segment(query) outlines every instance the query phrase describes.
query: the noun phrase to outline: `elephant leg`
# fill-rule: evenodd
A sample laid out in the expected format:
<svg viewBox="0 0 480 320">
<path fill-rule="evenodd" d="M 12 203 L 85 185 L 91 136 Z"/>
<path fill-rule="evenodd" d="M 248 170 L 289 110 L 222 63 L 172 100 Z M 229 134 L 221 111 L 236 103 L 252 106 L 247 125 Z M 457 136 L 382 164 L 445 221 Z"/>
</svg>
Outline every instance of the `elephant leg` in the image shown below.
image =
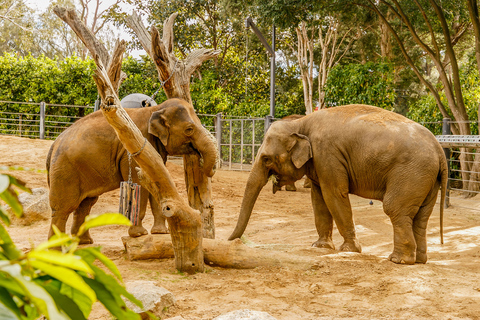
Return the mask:
<svg viewBox="0 0 480 320">
<path fill-rule="evenodd" d="M 288 184 L 285 186 L 285 190 L 288 191 L 297 191 L 297 189 L 295 185 L 295 183 L 291 183 L 293 184 Z"/>
<path fill-rule="evenodd" d="M 90 197 L 84 199 L 77 208 L 74 212 L 73 221 L 71 228 L 71 234 L 75 236 L 78 232 L 80 227 L 84 222 L 87 215 L 89 214 L 92 207 L 97 201 L 99 197 Z M 89 230 L 88 230 L 80 236 L 79 244 L 92 244 L 93 240 L 90 235 Z"/>
<path fill-rule="evenodd" d="M 134 226 L 134 225 L 130 226 L 128 232 L 130 237 L 139 237 L 139 236 L 148 234 L 148 231 L 143 227 L 142 223 L 145 216 L 146 209 L 148 201 L 149 195 L 149 194 L 146 190 L 142 190 L 141 194 L 140 195 L 140 205 L 139 214 L 138 225 Z"/>
<path fill-rule="evenodd" d="M 319 236 L 318 240 L 311 245 L 314 247 L 335 249 L 332 239 L 333 223 L 333 218 L 328 209 L 325 203 L 320 187 L 316 184 L 312 184 L 311 195 L 313 208 L 315 219 L 315 224 L 317 232 Z"/>
<path fill-rule="evenodd" d="M 332 215 L 339 232 L 344 239 L 344 243 L 340 246 L 340 251 L 355 252 L 361 252 L 361 247 L 356 235 L 355 227 L 353 219 L 353 215 L 351 206 L 348 195 L 348 179 L 340 180 L 334 178 L 325 180 L 336 187 L 331 187 L 325 186 L 325 188 L 321 188 L 324 199 L 328 209 Z M 347 181 L 346 183 L 342 183 L 342 181 Z"/>
<path fill-rule="evenodd" d="M 51 220 L 51 224 L 49 230 L 48 238 L 51 238 L 54 234 L 52 227 L 54 225 L 58 228 L 60 232 L 65 233 L 66 229 L 66 225 L 69 215 L 78 207 L 79 203 L 75 200 L 70 200 L 74 197 L 56 197 L 55 195 L 59 194 L 59 192 L 55 192 L 55 190 L 52 186 L 50 189 L 50 205 L 52 212 Z M 64 194 L 68 195 L 69 190 L 65 190 Z"/>
<path fill-rule="evenodd" d="M 151 234 L 167 234 L 170 232 L 169 231 L 166 225 L 166 219 L 163 215 L 161 209 L 159 205 L 150 193 L 149 199 L 152 212 L 154 219 L 154 224 L 151 230 Z"/>
<path fill-rule="evenodd" d="M 420 209 L 420 205 L 415 205 L 412 200 L 408 200 L 402 201 L 399 195 L 404 193 L 396 189 L 396 192 L 386 193 L 384 199 L 384 210 L 392 222 L 394 235 L 394 250 L 388 259 L 394 263 L 403 264 L 414 264 L 416 260 L 416 242 L 413 230 L 413 217 L 416 216 Z"/>
<path fill-rule="evenodd" d="M 439 187 L 440 186 L 436 185 L 431 192 L 415 216 L 413 220 L 413 231 L 416 244 L 416 263 L 426 263 L 427 259 L 427 245 L 426 232 L 428 221 L 435 205 L 436 200 Z"/>
</svg>

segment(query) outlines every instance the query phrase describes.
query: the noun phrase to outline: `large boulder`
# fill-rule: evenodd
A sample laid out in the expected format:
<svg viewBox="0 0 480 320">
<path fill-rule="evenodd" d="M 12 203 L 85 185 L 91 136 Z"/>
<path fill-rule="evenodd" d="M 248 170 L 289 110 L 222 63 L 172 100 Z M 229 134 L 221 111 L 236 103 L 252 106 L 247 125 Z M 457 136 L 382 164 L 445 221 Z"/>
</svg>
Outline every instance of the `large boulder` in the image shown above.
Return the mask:
<svg viewBox="0 0 480 320">
<path fill-rule="evenodd" d="M 142 316 L 143 319 L 147 317 L 146 311 L 149 311 L 159 317 L 161 317 L 164 310 L 176 303 L 176 300 L 173 294 L 164 288 L 156 286 L 154 281 L 136 280 L 138 281 L 125 282 L 126 290 L 143 303 L 143 309 L 141 309 L 129 301 L 125 300 L 127 307 Z"/>
<path fill-rule="evenodd" d="M 23 207 L 24 213 L 23 218 L 17 218 L 12 211 L 7 205 L 6 208 L 9 212 L 12 219 L 13 223 L 22 225 L 27 226 L 32 224 L 36 222 L 50 219 L 51 215 L 51 209 L 49 203 L 49 191 L 45 188 L 34 188 L 31 193 L 26 192 L 19 194 L 18 198 Z"/>
</svg>

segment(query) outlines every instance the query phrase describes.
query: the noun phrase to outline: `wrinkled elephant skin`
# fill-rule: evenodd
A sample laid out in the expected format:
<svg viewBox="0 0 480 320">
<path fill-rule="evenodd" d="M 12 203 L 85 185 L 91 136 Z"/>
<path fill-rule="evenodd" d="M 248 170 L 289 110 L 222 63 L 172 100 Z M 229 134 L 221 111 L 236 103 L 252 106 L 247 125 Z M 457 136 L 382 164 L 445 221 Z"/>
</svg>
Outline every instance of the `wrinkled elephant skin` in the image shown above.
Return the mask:
<svg viewBox="0 0 480 320">
<path fill-rule="evenodd" d="M 347 105 L 318 111 L 298 120 L 290 121 L 277 121 L 270 127 L 260 148 L 248 179 L 238 221 L 230 240 L 241 237 L 247 225 L 258 194 L 272 175 L 274 193 L 284 185 L 291 184 L 306 174 L 312 181 L 311 195 L 316 227 L 319 238 L 312 246 L 335 249 L 332 239 L 333 221 L 345 242 L 340 246 L 341 251 L 362 252 L 357 238 L 348 194 L 354 194 L 365 198 L 383 201 L 384 211 L 392 222 L 394 234 L 394 249 L 388 260 L 406 264 L 425 263 L 427 259 L 426 227 L 436 201 L 438 190 L 442 188 L 441 204 L 444 202 L 448 170 L 443 150 L 432 133 L 422 126 L 398 114 L 375 107 L 363 105 Z M 441 221 L 443 221 L 443 206 L 440 206 Z"/>
<path fill-rule="evenodd" d="M 121 181 L 127 181 L 129 172 L 128 154 L 113 129 L 103 116 L 101 111 L 97 111 L 79 120 L 61 134 L 52 145 L 47 158 L 48 181 L 50 188 L 50 205 L 52 209 L 51 225 L 57 226 L 64 233 L 69 214 L 74 211 L 74 218 L 70 233 L 76 234 L 98 198 L 103 193 L 119 188 Z M 166 162 L 167 155 L 192 154 L 200 154 L 203 158 L 203 168 L 207 173 L 212 173 L 217 156 L 216 147 L 208 132 L 192 120 L 189 109 L 194 109 L 183 100 L 171 98 L 160 105 L 135 109 L 126 109 L 128 114 L 149 142 L 154 146 Z M 148 233 L 142 225 L 149 194 L 146 189 L 142 188 L 140 203 L 140 225 L 130 227 L 129 235 L 133 237 Z M 161 210 L 152 208 L 154 215 L 154 225 L 151 233 L 166 233 L 165 218 L 160 214 Z M 139 183 L 135 168 L 136 164 L 133 156 L 131 173 L 134 182 Z M 94 241 L 87 232 L 81 238 L 81 243 L 90 243 Z M 50 226 L 49 238 L 54 234 Z M 152 201 L 151 206 L 157 206 L 156 202 Z"/>
</svg>

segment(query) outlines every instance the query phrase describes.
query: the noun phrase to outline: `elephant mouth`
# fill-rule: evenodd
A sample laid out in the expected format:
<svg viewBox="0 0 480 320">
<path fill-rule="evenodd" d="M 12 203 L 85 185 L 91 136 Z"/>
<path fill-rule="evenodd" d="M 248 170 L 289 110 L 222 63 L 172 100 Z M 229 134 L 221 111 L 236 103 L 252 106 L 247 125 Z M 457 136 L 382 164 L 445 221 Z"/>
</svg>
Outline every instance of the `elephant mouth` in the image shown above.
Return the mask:
<svg viewBox="0 0 480 320">
<path fill-rule="evenodd" d="M 269 180 L 272 181 L 273 189 L 273 194 L 274 194 L 278 191 L 284 186 L 295 182 L 296 180 L 278 174 L 274 172 L 269 172 Z"/>
</svg>

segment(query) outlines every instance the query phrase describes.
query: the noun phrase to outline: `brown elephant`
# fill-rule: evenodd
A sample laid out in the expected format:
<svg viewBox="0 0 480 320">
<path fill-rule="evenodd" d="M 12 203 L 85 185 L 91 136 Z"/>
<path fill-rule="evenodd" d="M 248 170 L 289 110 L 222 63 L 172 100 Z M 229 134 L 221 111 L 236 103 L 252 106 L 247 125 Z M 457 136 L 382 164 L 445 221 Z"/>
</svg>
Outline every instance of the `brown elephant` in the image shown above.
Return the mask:
<svg viewBox="0 0 480 320">
<path fill-rule="evenodd" d="M 76 234 L 80 226 L 101 194 L 119 188 L 120 182 L 128 179 L 129 169 L 128 154 L 113 129 L 99 110 L 79 120 L 61 134 L 52 145 L 47 158 L 48 181 L 50 188 L 50 205 L 52 209 L 51 225 L 55 225 L 64 233 L 69 214 L 75 210 L 71 233 Z M 179 99 L 170 99 L 159 105 L 135 109 L 125 109 L 144 136 L 157 150 L 165 162 L 168 155 L 177 155 L 199 153 L 203 159 L 203 169 L 208 176 L 212 177 L 217 155 L 216 146 L 207 130 L 193 121 L 192 108 L 186 101 Z M 129 227 L 129 235 L 133 237 L 148 233 L 142 225 L 149 194 L 144 187 L 141 193 L 139 225 Z M 159 214 L 160 210 L 152 210 L 154 214 L 154 225 L 151 233 L 166 232 L 165 219 Z M 93 243 L 92 237 L 87 232 L 80 238 L 81 243 Z M 137 171 L 132 168 L 131 172 L 133 181 L 138 183 Z M 50 226 L 49 237 L 54 234 Z M 132 158 L 132 167 L 136 165 Z"/>
<path fill-rule="evenodd" d="M 341 251 L 361 252 L 361 247 L 357 238 L 348 194 L 353 194 L 366 198 L 383 201 L 384 211 L 392 222 L 394 234 L 394 249 L 388 260 L 405 264 L 425 263 L 427 259 L 426 227 L 437 198 L 438 189 L 442 186 L 441 203 L 444 203 L 448 168 L 443 150 L 432 133 L 422 126 L 398 114 L 375 107 L 364 105 L 346 105 L 318 111 L 298 120 L 274 122 L 268 131 L 255 161 L 247 183 L 237 224 L 229 240 L 241 237 L 247 225 L 254 205 L 260 191 L 273 175 L 273 193 L 283 186 L 299 179 L 305 174 L 312 180 L 311 194 L 316 226 L 319 238 L 312 246 L 335 249 L 332 239 L 333 220 L 345 242 L 340 246 Z M 443 205 L 440 206 L 441 228 L 443 227 Z"/>
</svg>

